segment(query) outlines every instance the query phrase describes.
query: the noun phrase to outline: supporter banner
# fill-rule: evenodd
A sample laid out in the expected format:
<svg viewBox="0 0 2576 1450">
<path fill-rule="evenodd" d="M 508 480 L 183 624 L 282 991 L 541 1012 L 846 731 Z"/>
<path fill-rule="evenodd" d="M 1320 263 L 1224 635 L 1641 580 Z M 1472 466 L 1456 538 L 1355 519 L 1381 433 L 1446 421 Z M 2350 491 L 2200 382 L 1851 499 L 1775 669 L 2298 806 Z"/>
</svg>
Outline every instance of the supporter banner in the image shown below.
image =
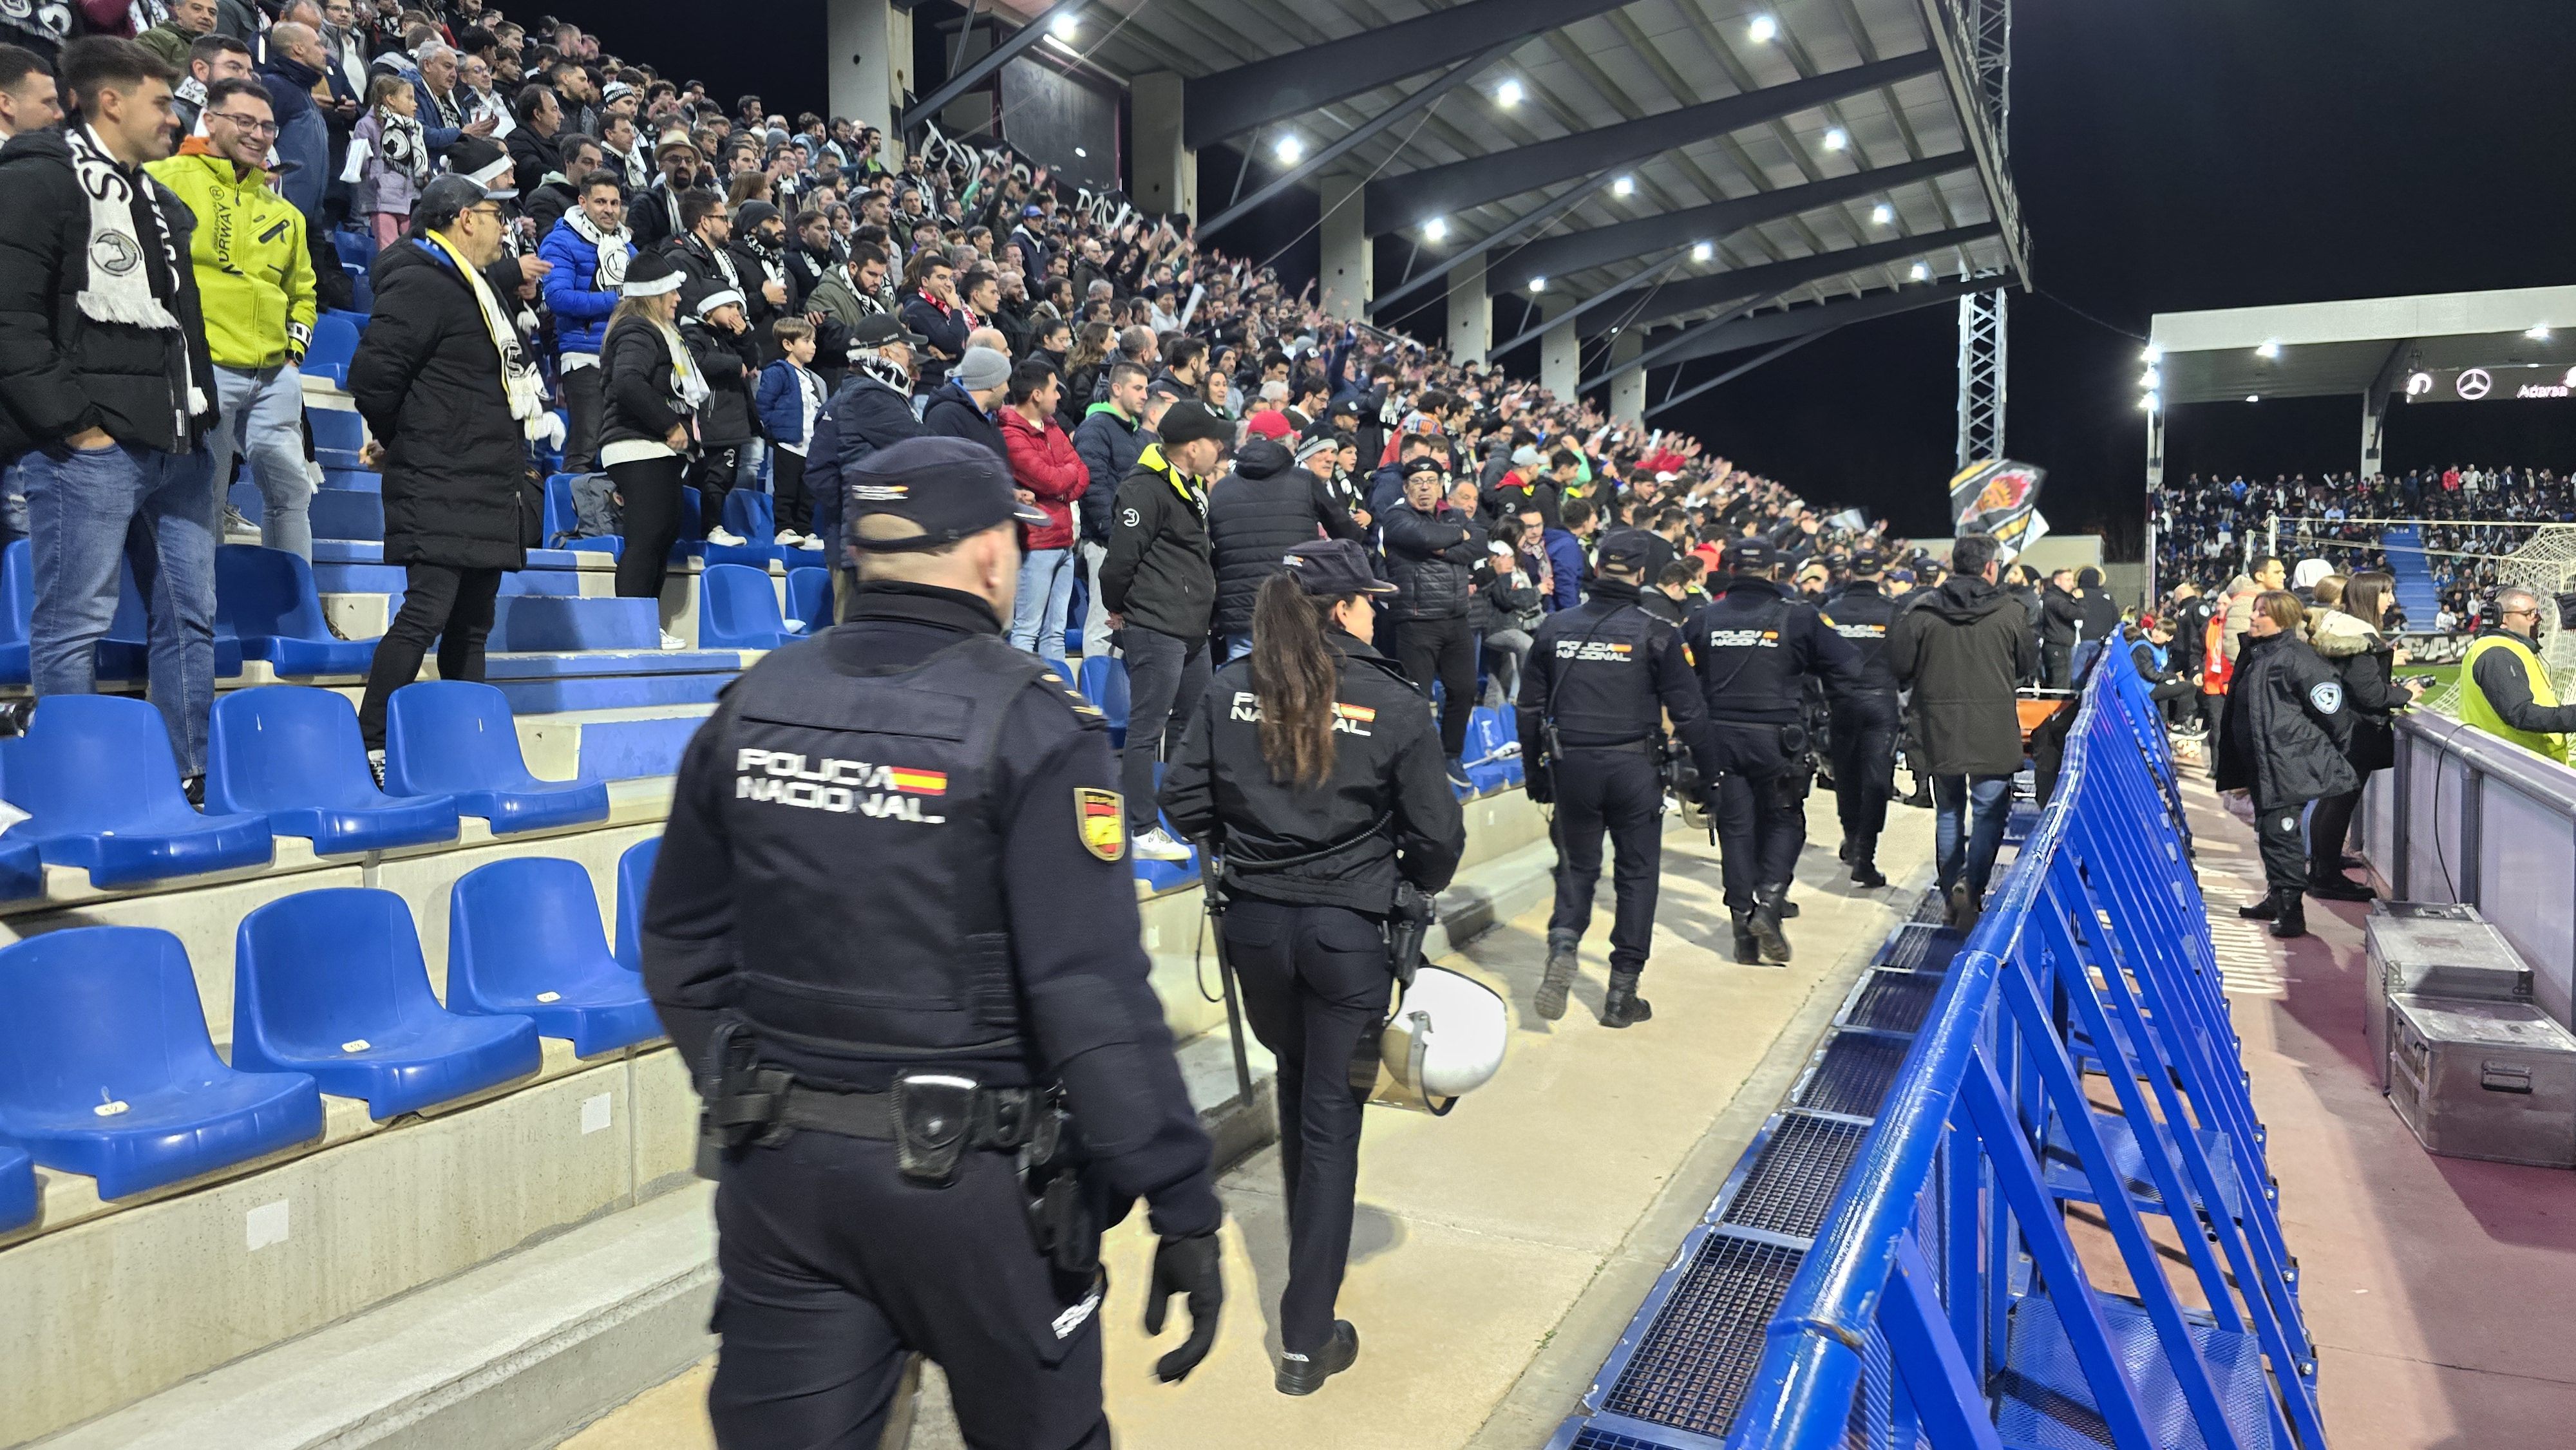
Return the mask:
<svg viewBox="0 0 2576 1450">
<path fill-rule="evenodd" d="M 1977 531 L 1993 535 L 2009 555 L 2018 553 L 2046 533 L 2046 524 L 2038 519 L 2036 504 L 2046 470 L 2011 460 L 1993 460 L 1972 465 L 1951 479 L 1950 495 L 1954 537 Z"/>
<path fill-rule="evenodd" d="M 2418 370 L 2408 374 L 2403 392 L 2408 403 L 2451 403 L 2506 400 L 2561 399 L 2576 397 L 2576 369 L 2549 364 Z"/>
</svg>

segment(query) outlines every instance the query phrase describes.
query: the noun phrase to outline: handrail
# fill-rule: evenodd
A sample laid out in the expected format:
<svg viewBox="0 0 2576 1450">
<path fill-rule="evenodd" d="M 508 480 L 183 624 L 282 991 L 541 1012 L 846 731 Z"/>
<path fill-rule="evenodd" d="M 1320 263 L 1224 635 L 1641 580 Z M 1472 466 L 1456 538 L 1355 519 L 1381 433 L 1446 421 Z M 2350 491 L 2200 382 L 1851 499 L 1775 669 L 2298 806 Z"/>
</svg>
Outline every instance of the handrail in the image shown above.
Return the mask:
<svg viewBox="0 0 2576 1450">
<path fill-rule="evenodd" d="M 1902 1238 L 1910 1229 L 1994 996 L 2000 967 L 2041 898 L 2049 861 L 2067 830 L 2067 819 L 2090 748 L 2090 728 L 2126 663 L 2126 652 L 2113 651 L 2087 684 L 2067 743 L 2060 788 L 2005 876 L 1999 898 L 1982 916 L 1950 970 L 1827 1216 L 1824 1230 L 1800 1266 L 1768 1329 L 1765 1354 L 1728 1442 L 1732 1450 L 1824 1450 L 1842 1443 L 1869 1333 Z"/>
<path fill-rule="evenodd" d="M 2411 710 L 2397 716 L 2398 731 L 2421 736 L 2480 775 L 2497 778 L 2532 797 L 2538 803 L 2576 817 L 2576 770 L 2473 726 L 2423 710 Z"/>
</svg>

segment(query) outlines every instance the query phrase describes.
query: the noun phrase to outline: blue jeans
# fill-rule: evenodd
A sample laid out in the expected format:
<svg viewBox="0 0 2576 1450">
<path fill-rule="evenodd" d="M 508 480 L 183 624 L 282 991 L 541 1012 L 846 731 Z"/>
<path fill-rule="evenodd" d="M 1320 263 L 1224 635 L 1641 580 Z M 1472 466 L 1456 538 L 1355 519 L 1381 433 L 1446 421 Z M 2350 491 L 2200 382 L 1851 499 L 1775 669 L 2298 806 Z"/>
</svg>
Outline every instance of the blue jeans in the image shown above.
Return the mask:
<svg viewBox="0 0 2576 1450">
<path fill-rule="evenodd" d="M 1945 892 L 1963 877 L 1981 902 L 2009 819 L 2012 777 L 2000 775 L 1937 775 L 1932 778 L 1936 815 L 1936 864 L 1938 885 Z"/>
<path fill-rule="evenodd" d="M 12 463 L 0 472 L 0 547 L 28 536 L 27 517 L 23 463 Z"/>
<path fill-rule="evenodd" d="M 163 714 L 182 776 L 203 774 L 214 668 L 216 508 L 211 460 L 204 446 L 184 456 L 122 443 L 59 458 L 38 450 L 22 460 L 30 529 L 34 604 L 30 630 L 32 683 L 36 696 L 96 693 L 96 647 L 111 628 L 120 594 L 120 563 L 129 561 L 148 615 L 149 699 Z"/>
<path fill-rule="evenodd" d="M 312 550 L 310 511 L 313 488 L 302 446 L 300 372 L 287 366 L 255 371 L 219 367 L 214 369 L 222 421 L 208 441 L 212 474 L 218 493 L 229 493 L 237 450 L 247 456 L 251 473 L 264 501 L 260 540 L 265 547 L 296 553 L 310 561 Z"/>
<path fill-rule="evenodd" d="M 1017 649 L 1060 662 L 1065 658 L 1064 632 L 1074 574 L 1071 549 L 1042 549 L 1026 554 L 1019 576 L 1009 634 L 1010 643 Z"/>
</svg>

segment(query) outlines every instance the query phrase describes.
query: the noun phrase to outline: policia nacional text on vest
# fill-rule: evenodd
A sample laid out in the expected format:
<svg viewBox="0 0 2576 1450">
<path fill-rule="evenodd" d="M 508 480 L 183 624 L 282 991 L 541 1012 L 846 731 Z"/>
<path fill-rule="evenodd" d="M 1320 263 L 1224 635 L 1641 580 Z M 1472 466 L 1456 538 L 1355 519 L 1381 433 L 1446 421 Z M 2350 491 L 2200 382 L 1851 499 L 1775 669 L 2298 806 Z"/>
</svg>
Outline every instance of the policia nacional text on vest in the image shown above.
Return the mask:
<svg viewBox="0 0 2576 1450">
<path fill-rule="evenodd" d="M 1167 1379 L 1188 1374 L 1212 1343 L 1219 1302 L 1211 1148 L 1186 1097 L 1142 950 L 1115 773 L 1101 719 L 998 637 L 1019 555 L 1008 475 L 989 451 L 961 440 L 925 438 L 874 454 L 851 479 L 852 528 L 928 541 L 911 583 L 864 585 L 847 624 L 768 656 L 730 687 L 685 754 L 644 920 L 644 976 L 671 1038 L 695 1070 L 718 1171 L 719 1362 L 708 1405 L 723 1450 L 876 1442 L 911 1353 L 942 1364 L 968 1442 L 985 1446 L 1108 1446 L 1100 1382 L 1098 1234 L 1141 1196 L 1164 1240 L 1148 1291 L 1148 1332 L 1160 1330 L 1166 1291 L 1189 1293 L 1193 1334 L 1158 1367 Z"/>
<path fill-rule="evenodd" d="M 1605 1026 L 1622 1027 L 1651 1018 L 1651 1005 L 1636 992 L 1650 949 L 1658 897 L 1666 754 L 1675 747 L 1662 726 L 1668 712 L 1678 744 L 1695 766 L 1681 792 L 1695 795 L 1698 779 L 1713 767 L 1702 699 L 1678 628 L 1642 608 L 1639 581 L 1647 552 L 1643 534 L 1625 533 L 1604 544 L 1590 598 L 1578 607 L 1549 615 L 1535 633 L 1519 687 L 1517 720 L 1531 799 L 1554 806 L 1550 832 L 1558 851 L 1545 973 L 1534 1004 L 1541 1018 L 1559 1019 L 1578 968 L 1577 948 L 1591 918 L 1606 831 L 1616 852 L 1609 983 L 1600 1018 Z"/>
<path fill-rule="evenodd" d="M 1897 603 L 1882 592 L 1878 581 L 1881 565 L 1876 555 L 1865 552 L 1852 560 L 1853 580 L 1822 607 L 1821 622 L 1852 647 L 1857 658 L 1855 682 L 1829 693 L 1829 760 L 1843 838 L 1839 855 L 1850 867 L 1850 881 L 1867 888 L 1885 886 L 1886 878 L 1875 868 L 1875 845 L 1883 832 L 1894 785 L 1894 769 L 1900 720 L 1896 682 L 1885 661 L 1886 637 Z"/>
</svg>

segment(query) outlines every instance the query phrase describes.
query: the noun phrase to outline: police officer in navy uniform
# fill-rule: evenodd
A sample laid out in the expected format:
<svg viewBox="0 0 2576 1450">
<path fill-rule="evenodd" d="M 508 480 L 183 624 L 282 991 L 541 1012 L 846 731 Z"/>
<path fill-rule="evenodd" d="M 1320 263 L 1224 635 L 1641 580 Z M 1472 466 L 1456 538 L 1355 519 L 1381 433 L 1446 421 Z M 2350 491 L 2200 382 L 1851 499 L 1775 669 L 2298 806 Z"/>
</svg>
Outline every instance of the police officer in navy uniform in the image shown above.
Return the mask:
<svg viewBox="0 0 2576 1450">
<path fill-rule="evenodd" d="M 1141 947 L 1116 769 L 1099 716 L 1002 640 L 1033 510 L 1016 504 L 1007 467 L 989 449 L 959 439 L 915 439 L 872 454 L 845 479 L 862 581 L 848 623 L 768 656 L 730 686 L 685 753 L 644 919 L 643 974 L 670 1037 L 694 1070 L 722 1156 L 717 1199 L 720 1355 L 708 1407 L 724 1450 L 875 1445 L 911 1353 L 941 1364 L 968 1444 L 1048 1450 L 1111 1444 L 1102 1402 L 1098 1233 L 1140 1196 L 1161 1239 L 1147 1295 L 1147 1332 L 1159 1332 L 1170 1293 L 1187 1295 L 1192 1333 L 1157 1365 L 1165 1381 L 1186 1376 L 1212 1345 L 1221 1297 L 1210 1145 L 1187 1098 Z"/>
<path fill-rule="evenodd" d="M 1650 950 L 1658 894 L 1664 782 L 1659 755 L 1663 717 L 1670 713 L 1676 736 L 1707 772 L 1715 767 L 1705 728 L 1705 708 L 1677 627 L 1645 609 L 1641 588 L 1654 553 L 1643 530 L 1613 534 L 1599 549 L 1591 595 L 1579 607 L 1550 614 L 1535 632 L 1520 686 L 1516 713 L 1529 796 L 1555 807 L 1552 830 L 1559 853 L 1545 973 L 1533 1005 L 1543 1019 L 1561 1018 L 1577 968 L 1577 948 L 1591 917 L 1606 829 L 1615 851 L 1616 904 L 1611 935 L 1610 976 L 1600 1021 L 1621 1029 L 1653 1015 L 1636 988 Z"/>
<path fill-rule="evenodd" d="M 1424 898 L 1446 887 L 1465 847 L 1462 812 L 1447 779 L 1441 740 L 1428 703 L 1395 663 L 1374 650 L 1374 598 L 1387 593 L 1358 542 L 1336 539 L 1297 544 L 1255 596 L 1252 652 L 1218 671 L 1167 770 L 1159 800 L 1181 835 L 1223 857 L 1223 944 L 1255 1035 L 1276 1056 L 1281 1157 L 1290 1234 L 1289 1279 L 1281 1302 L 1279 1391 L 1307 1395 L 1356 1359 L 1357 1329 L 1333 1315 L 1353 1227 L 1361 1101 L 1350 1085 L 1353 1050 L 1387 1018 L 1393 977 L 1385 926 L 1404 886 Z"/>
<path fill-rule="evenodd" d="M 1775 581 L 1783 559 L 1775 546 L 1754 538 L 1731 540 L 1723 557 L 1725 590 L 1690 619 L 1683 635 L 1694 656 L 1706 705 L 1715 775 L 1708 802 L 1719 835 L 1724 895 L 1732 920 L 1737 960 L 1787 962 L 1792 951 L 1781 925 L 1783 905 L 1805 837 L 1804 799 L 1809 786 L 1808 739 L 1801 712 L 1802 680 L 1821 675 L 1830 687 L 1847 688 L 1857 679 L 1858 659 L 1850 645 L 1823 624 L 1818 611 Z"/>
<path fill-rule="evenodd" d="M 1822 622 L 1851 646 L 1858 658 L 1855 679 L 1830 693 L 1829 759 L 1843 838 L 1839 857 L 1850 865 L 1850 880 L 1865 888 L 1888 884 L 1875 865 L 1875 851 L 1893 792 L 1896 742 L 1900 719 L 1896 680 L 1885 661 L 1886 634 L 1898 606 L 1882 589 L 1884 562 L 1876 552 L 1863 550 L 1850 561 L 1850 580 L 1821 610 Z"/>
</svg>

